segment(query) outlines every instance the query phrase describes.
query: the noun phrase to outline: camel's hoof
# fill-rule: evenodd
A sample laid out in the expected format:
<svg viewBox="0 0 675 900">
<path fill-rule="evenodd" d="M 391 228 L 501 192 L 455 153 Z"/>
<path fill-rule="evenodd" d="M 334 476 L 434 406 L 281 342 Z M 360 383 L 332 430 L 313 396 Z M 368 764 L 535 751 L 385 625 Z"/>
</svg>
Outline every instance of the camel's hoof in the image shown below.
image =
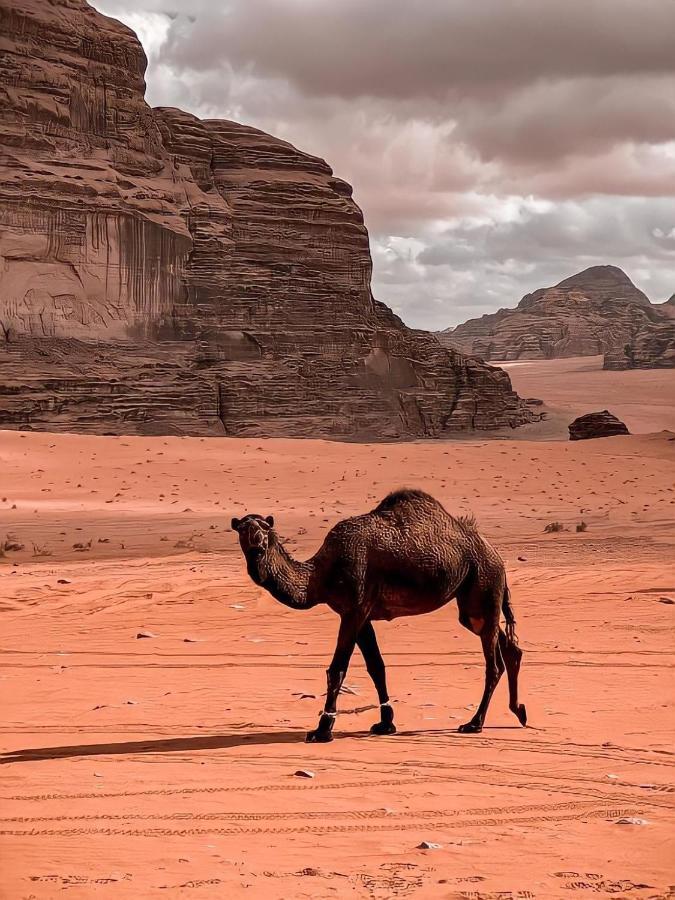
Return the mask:
<svg viewBox="0 0 675 900">
<path fill-rule="evenodd" d="M 515 710 L 512 710 L 517 717 L 519 721 L 522 726 L 526 726 L 527 722 L 527 715 L 526 708 L 524 704 L 520 704 Z"/>
<path fill-rule="evenodd" d="M 327 743 L 332 741 L 333 737 L 331 732 L 321 731 L 317 729 L 307 733 L 306 738 L 306 743 Z"/>
<path fill-rule="evenodd" d="M 393 723 L 382 722 L 382 721 L 372 725 L 370 729 L 370 733 L 376 735 L 390 735 L 396 733 L 396 727 Z"/>
<path fill-rule="evenodd" d="M 482 725 L 471 721 L 462 725 L 458 727 L 458 732 L 463 734 L 472 733 L 480 733 L 482 730 Z"/>
</svg>

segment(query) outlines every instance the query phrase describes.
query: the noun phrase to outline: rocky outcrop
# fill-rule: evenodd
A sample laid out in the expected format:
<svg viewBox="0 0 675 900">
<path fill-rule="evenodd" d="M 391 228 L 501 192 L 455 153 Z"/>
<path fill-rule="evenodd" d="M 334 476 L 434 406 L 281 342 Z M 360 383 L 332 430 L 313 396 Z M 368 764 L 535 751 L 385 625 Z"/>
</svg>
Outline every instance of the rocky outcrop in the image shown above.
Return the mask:
<svg viewBox="0 0 675 900">
<path fill-rule="evenodd" d="M 586 414 L 574 420 L 569 426 L 570 441 L 572 441 L 621 435 L 626 435 L 630 433 L 625 424 L 607 410 Z"/>
<path fill-rule="evenodd" d="M 493 314 L 470 320 L 454 329 L 439 333 L 439 337 L 444 345 L 486 360 L 546 359 L 611 353 L 629 344 L 639 332 L 656 332 L 668 317 L 659 305 L 652 305 L 646 296 L 636 288 L 624 272 L 614 266 L 595 266 L 564 280 L 552 288 L 541 289 L 525 296 L 515 309 L 503 309 Z"/>
<path fill-rule="evenodd" d="M 513 392 L 506 373 L 443 347 L 433 336 L 408 329 L 387 307 L 372 298 L 368 235 L 349 185 L 334 176 L 328 164 L 260 131 L 228 121 L 202 121 L 177 109 L 150 109 L 144 101 L 145 55 L 133 32 L 79 0 L 0 0 L 2 36 L 0 134 L 4 150 L 0 183 L 0 427 L 127 433 L 252 434 L 396 438 L 519 425 L 537 417 Z"/>
<path fill-rule="evenodd" d="M 675 368 L 675 318 L 666 318 L 660 321 L 646 323 L 642 325 L 626 344 L 612 348 L 604 354 L 603 369 L 619 370 L 642 368 Z"/>
</svg>

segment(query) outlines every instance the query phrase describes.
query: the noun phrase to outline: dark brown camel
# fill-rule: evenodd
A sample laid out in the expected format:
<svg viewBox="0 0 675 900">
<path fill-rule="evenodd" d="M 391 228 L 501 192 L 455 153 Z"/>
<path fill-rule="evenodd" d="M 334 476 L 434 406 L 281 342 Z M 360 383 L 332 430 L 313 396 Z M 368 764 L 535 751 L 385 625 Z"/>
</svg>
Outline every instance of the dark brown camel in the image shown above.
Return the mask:
<svg viewBox="0 0 675 900">
<path fill-rule="evenodd" d="M 304 610 L 325 602 L 341 619 L 335 653 L 328 669 L 326 702 L 317 729 L 308 733 L 307 742 L 331 741 L 337 700 L 355 645 L 359 646 L 379 697 L 381 720 L 370 728 L 373 734 L 392 734 L 396 731 L 386 683 L 385 667 L 378 646 L 372 622 L 434 611 L 457 597 L 460 623 L 480 637 L 486 662 L 484 694 L 474 717 L 458 729 L 463 733 L 481 732 L 491 696 L 505 668 L 508 678 L 510 707 L 522 725 L 526 725 L 526 708 L 518 702 L 518 676 L 522 654 L 515 636 L 515 622 L 503 561 L 491 545 L 479 535 L 473 519 L 452 517 L 435 498 L 418 490 L 401 490 L 390 494 L 371 512 L 343 520 L 330 530 L 318 552 L 306 562 L 295 561 L 287 552 L 273 529 L 274 519 L 252 514 L 233 520 L 252 580 L 289 608 Z M 502 611 L 506 622 L 504 631 L 499 625 Z"/>
</svg>

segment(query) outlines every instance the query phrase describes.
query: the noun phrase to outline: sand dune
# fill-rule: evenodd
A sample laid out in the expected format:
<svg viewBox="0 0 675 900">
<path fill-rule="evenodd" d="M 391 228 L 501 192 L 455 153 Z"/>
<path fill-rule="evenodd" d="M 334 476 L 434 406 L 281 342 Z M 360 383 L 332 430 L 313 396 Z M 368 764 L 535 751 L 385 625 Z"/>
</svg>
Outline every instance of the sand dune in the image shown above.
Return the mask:
<svg viewBox="0 0 675 900">
<path fill-rule="evenodd" d="M 675 435 L 664 433 L 579 443 L 500 441 L 449 444 L 343 445 L 316 441 L 85 437 L 1 432 L 0 536 L 25 547 L 0 557 L 2 753 L 0 832 L 3 880 L 0 896 L 9 898 L 324 897 L 665 897 L 674 877 L 667 849 L 673 826 L 673 635 L 675 588 Z M 532 726 L 522 730 L 507 709 L 505 683 L 499 686 L 483 734 L 463 737 L 454 732 L 480 697 L 483 665 L 478 641 L 458 626 L 454 605 L 424 617 L 378 626 L 401 733 L 391 738 L 368 737 L 374 693 L 360 658 L 354 658 L 332 745 L 305 745 L 304 731 L 315 725 L 338 620 L 325 609 L 294 614 L 249 582 L 229 520 L 246 511 L 273 513 L 293 552 L 308 556 L 337 519 L 369 508 L 391 488 L 404 484 L 426 488 L 456 512 L 472 511 L 507 562 L 524 656 L 522 687 Z M 556 519 L 568 530 L 545 535 L 544 525 Z M 415 849 L 424 840 L 442 845 L 436 850 Z M 315 778 L 294 777 L 297 769 L 312 770 Z M 617 825 L 622 817 L 647 822 Z"/>
</svg>

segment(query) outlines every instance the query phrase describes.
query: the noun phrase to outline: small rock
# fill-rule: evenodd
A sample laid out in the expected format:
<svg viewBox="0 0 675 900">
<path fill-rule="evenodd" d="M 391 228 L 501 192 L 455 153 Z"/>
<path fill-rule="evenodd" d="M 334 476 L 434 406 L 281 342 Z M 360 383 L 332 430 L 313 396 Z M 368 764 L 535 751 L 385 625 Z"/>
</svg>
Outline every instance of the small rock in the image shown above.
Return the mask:
<svg viewBox="0 0 675 900">
<path fill-rule="evenodd" d="M 309 770 L 298 769 L 294 772 L 294 776 L 298 777 L 309 778 L 315 778 L 315 773 Z"/>
<path fill-rule="evenodd" d="M 72 583 L 67 579 L 61 578 L 59 579 L 57 579 L 57 583 L 60 584 L 68 584 Z"/>
<path fill-rule="evenodd" d="M 659 602 L 669 605 L 675 605 L 675 600 L 669 597 L 660 597 Z"/>
<path fill-rule="evenodd" d="M 124 702 L 127 705 L 137 705 L 138 701 L 132 700 L 131 699 Z"/>
<path fill-rule="evenodd" d="M 518 561 L 527 561 L 527 557 L 521 556 L 519 556 L 517 557 Z"/>
<path fill-rule="evenodd" d="M 190 643 L 194 643 L 199 642 L 200 639 L 195 638 L 191 637 L 185 637 L 184 639 L 183 637 L 183 642 Z"/>
<path fill-rule="evenodd" d="M 614 824 L 626 825 L 630 825 L 641 826 L 649 824 L 648 820 L 640 818 L 634 817 L 623 817 L 616 820 Z"/>
<path fill-rule="evenodd" d="M 422 841 L 418 846 L 417 844 L 417 849 L 422 849 L 426 850 L 435 849 L 442 849 L 442 844 L 426 841 Z"/>
<path fill-rule="evenodd" d="M 137 633 L 136 639 L 145 639 L 154 638 L 158 635 L 148 631 L 142 631 Z"/>
<path fill-rule="evenodd" d="M 4 550 L 16 552 L 20 551 L 24 549 L 24 544 L 14 541 L 6 540 L 4 544 Z"/>
</svg>

